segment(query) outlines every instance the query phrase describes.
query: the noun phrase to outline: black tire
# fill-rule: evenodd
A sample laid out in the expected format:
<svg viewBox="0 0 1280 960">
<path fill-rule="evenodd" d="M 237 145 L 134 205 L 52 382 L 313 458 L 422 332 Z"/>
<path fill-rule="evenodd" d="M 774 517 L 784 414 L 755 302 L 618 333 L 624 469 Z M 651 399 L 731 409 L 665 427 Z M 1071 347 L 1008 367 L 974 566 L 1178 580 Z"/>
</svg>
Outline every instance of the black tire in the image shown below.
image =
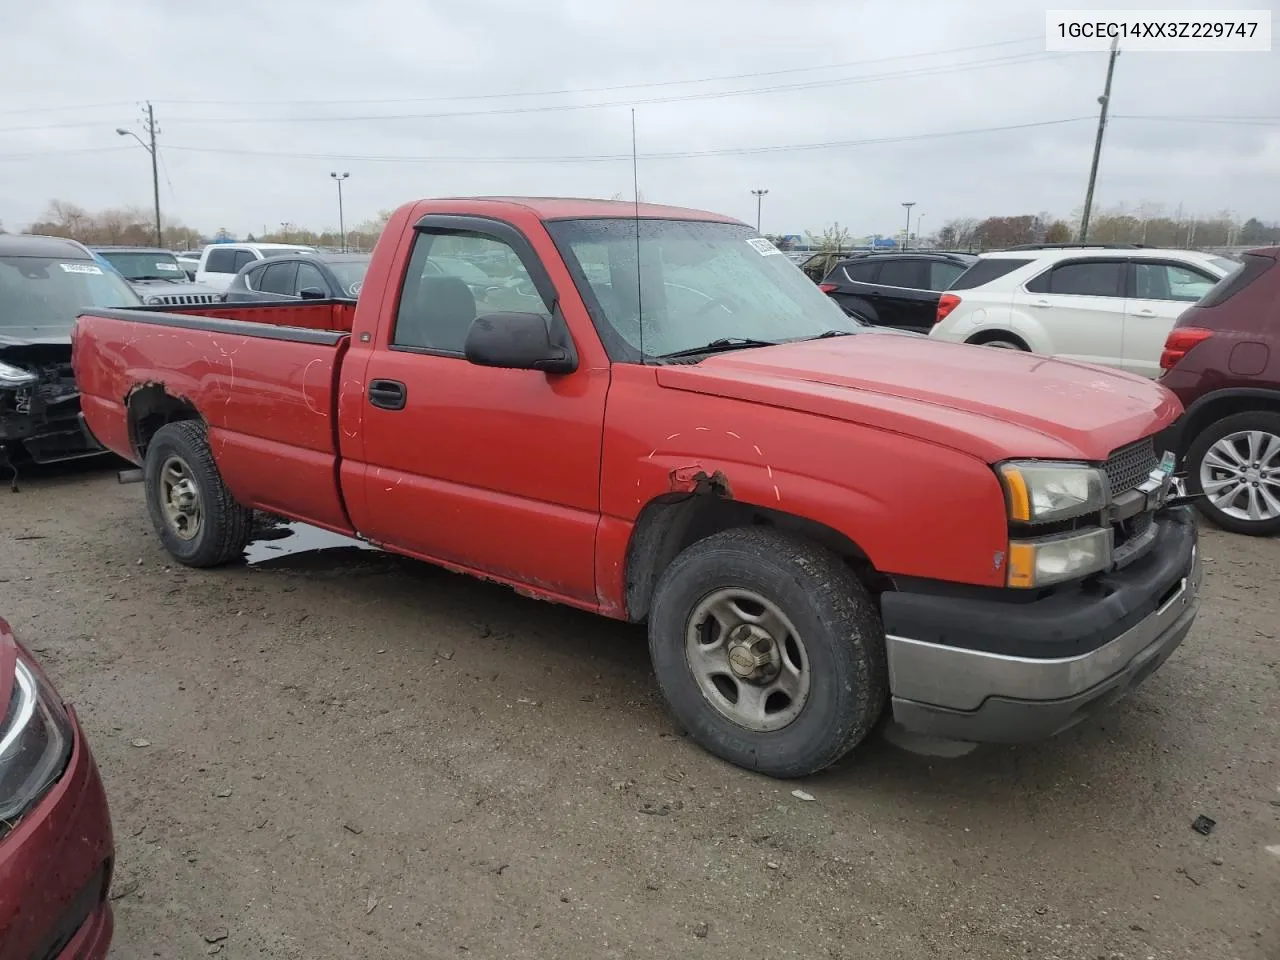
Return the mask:
<svg viewBox="0 0 1280 960">
<path fill-rule="evenodd" d="M 980 340 L 970 340 L 966 342 L 971 344 L 1025 352 L 1029 352 L 1027 345 L 1011 337 L 995 336 Z"/>
<path fill-rule="evenodd" d="M 222 480 L 209 447 L 205 423 L 198 421 L 182 421 L 164 425 L 155 434 L 148 445 L 144 469 L 146 502 L 152 522 L 165 549 L 182 564 L 194 567 L 213 567 L 239 559 L 251 538 L 254 513 L 236 502 Z M 191 536 L 184 538 L 167 516 L 163 501 L 165 497 L 162 473 L 175 459 L 184 466 L 195 488 L 200 508 L 199 521 L 191 525 Z"/>
<path fill-rule="evenodd" d="M 724 531 L 697 542 L 679 555 L 659 579 L 649 618 L 650 652 L 658 684 L 675 718 L 701 747 L 733 764 L 778 778 L 795 778 L 815 774 L 845 756 L 869 734 L 885 706 L 888 688 L 884 633 L 878 614 L 866 589 L 842 560 L 827 549 L 768 528 L 756 527 Z M 783 728 L 763 733 L 728 719 L 703 693 L 686 656 L 686 637 L 691 617 L 704 599 L 725 588 L 742 588 L 761 595 L 784 613 L 802 639 L 810 675 L 808 693 L 797 716 Z"/>
<path fill-rule="evenodd" d="M 1184 460 L 1188 493 L 1204 494 L 1201 476 L 1201 468 L 1208 453 L 1215 444 L 1232 434 L 1245 431 L 1258 431 L 1280 439 L 1280 413 L 1269 411 L 1249 411 L 1228 416 L 1207 426 L 1191 441 Z M 1196 500 L 1197 510 L 1213 524 L 1229 532 L 1252 536 L 1269 536 L 1280 534 L 1280 515 L 1260 520 L 1252 520 L 1231 516 L 1206 498 Z M 1271 486 L 1271 492 L 1276 496 L 1276 486 Z"/>
</svg>

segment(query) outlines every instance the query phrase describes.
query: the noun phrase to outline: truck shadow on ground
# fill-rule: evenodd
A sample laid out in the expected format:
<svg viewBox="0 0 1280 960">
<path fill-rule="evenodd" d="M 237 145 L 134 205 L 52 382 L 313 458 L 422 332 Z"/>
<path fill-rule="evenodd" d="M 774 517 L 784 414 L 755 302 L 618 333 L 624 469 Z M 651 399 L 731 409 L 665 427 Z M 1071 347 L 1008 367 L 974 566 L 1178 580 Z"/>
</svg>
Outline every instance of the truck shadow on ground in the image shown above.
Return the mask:
<svg viewBox="0 0 1280 960">
<path fill-rule="evenodd" d="M 487 583 L 383 552 L 325 532 L 292 526 L 250 548 L 248 567 L 257 574 L 325 580 L 326 602 L 377 611 L 380 630 L 356 632 L 350 642 L 383 648 L 416 635 L 412 624 L 447 624 L 456 636 L 451 653 L 463 668 L 479 672 L 506 656 L 518 657 L 527 673 L 546 672 L 551 698 L 569 699 L 572 691 L 588 691 L 596 701 L 612 702 L 612 708 L 591 720 L 601 738 L 634 739 L 637 725 L 654 732 L 682 754 L 681 765 L 716 767 L 716 779 L 770 782 L 711 757 L 682 735 L 666 713 L 651 672 L 644 626 L 609 621 L 585 612 L 521 597 L 504 586 Z M 888 719 L 851 756 L 827 772 L 796 786 L 854 797 L 878 797 L 912 819 L 930 821 L 961 808 L 995 828 L 1002 817 L 1040 805 L 1084 819 L 1135 807 L 1161 780 L 1161 760 L 1179 749 L 1161 705 L 1189 665 L 1181 652 L 1142 688 L 1108 711 L 1051 740 L 1020 746 L 981 746 L 960 757 L 912 754 L 887 738 Z M 1124 773 L 1135 766 L 1145 769 L 1147 786 Z M 411 660 L 415 654 L 408 639 L 397 653 Z"/>
</svg>

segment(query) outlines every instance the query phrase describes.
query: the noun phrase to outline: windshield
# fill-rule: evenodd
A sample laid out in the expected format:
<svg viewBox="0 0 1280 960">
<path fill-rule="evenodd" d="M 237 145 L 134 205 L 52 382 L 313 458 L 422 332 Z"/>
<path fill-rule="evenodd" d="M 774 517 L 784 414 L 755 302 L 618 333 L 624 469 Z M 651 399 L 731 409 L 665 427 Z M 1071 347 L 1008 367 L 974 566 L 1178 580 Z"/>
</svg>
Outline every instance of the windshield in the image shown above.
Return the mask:
<svg viewBox="0 0 1280 960">
<path fill-rule="evenodd" d="M 78 313 L 86 309 L 140 306 L 140 300 L 123 279 L 91 261 L 28 257 L 2 256 L 0 260 L 0 334 L 59 336 L 69 335 Z"/>
<path fill-rule="evenodd" d="M 329 262 L 329 267 L 336 276 L 346 295 L 352 297 L 358 296 L 360 290 L 370 262 L 365 260 Z"/>
<path fill-rule="evenodd" d="M 547 228 L 575 274 L 593 311 L 617 336 L 608 339 L 633 362 L 683 352 L 725 340 L 775 343 L 816 337 L 834 331 L 854 334 L 866 328 L 848 316 L 771 243 L 744 225 L 679 220 L 588 219 L 549 222 Z M 641 267 L 637 280 L 637 246 Z"/>
<path fill-rule="evenodd" d="M 97 254 L 106 260 L 128 280 L 172 280 L 186 282 L 185 271 L 174 255 L 163 252 L 137 252 L 101 251 Z"/>
</svg>

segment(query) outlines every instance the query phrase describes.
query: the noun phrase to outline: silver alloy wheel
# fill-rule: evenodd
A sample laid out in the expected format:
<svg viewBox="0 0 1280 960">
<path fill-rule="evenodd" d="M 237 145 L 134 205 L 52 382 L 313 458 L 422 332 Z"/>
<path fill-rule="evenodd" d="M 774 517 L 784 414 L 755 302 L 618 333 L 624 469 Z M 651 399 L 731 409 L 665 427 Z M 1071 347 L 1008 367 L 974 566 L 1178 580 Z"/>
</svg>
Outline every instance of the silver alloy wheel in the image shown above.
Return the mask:
<svg viewBox="0 0 1280 960">
<path fill-rule="evenodd" d="M 795 627 L 777 606 L 754 591 L 743 588 L 723 588 L 704 597 L 686 623 L 686 660 L 703 696 L 726 718 L 745 729 L 760 732 L 777 731 L 794 721 L 804 708 L 810 690 L 810 666 L 805 647 Z"/>
<path fill-rule="evenodd" d="M 1243 521 L 1267 521 L 1280 517 L 1280 436 L 1261 430 L 1245 430 L 1224 436 L 1211 446 L 1201 462 L 1199 476 L 1201 488 L 1213 505 L 1226 516 Z"/>
<path fill-rule="evenodd" d="M 171 456 L 164 461 L 160 471 L 160 504 L 166 523 L 175 536 L 186 541 L 193 539 L 199 532 L 202 519 L 202 507 L 199 490 L 189 467 L 181 457 Z"/>
</svg>

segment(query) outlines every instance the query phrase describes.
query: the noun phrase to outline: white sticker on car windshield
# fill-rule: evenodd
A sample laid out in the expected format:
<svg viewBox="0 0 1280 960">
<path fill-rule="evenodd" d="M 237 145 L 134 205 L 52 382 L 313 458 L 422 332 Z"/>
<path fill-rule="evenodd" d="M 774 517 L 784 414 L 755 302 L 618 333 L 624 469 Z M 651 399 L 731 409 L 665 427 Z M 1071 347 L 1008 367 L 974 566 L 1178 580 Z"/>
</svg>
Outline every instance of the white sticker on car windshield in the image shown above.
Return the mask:
<svg viewBox="0 0 1280 960">
<path fill-rule="evenodd" d="M 155 266 L 158 270 L 172 272 L 181 272 L 181 267 L 175 263 L 161 262 L 157 262 Z"/>
<path fill-rule="evenodd" d="M 763 256 L 774 255 L 781 255 L 782 251 L 775 246 L 772 242 L 764 238 L 750 238 L 745 241 Z"/>
<path fill-rule="evenodd" d="M 82 263 L 60 263 L 59 265 L 64 272 L 71 273 L 92 274 L 101 275 L 103 272 L 101 268 L 94 264 Z"/>
</svg>

